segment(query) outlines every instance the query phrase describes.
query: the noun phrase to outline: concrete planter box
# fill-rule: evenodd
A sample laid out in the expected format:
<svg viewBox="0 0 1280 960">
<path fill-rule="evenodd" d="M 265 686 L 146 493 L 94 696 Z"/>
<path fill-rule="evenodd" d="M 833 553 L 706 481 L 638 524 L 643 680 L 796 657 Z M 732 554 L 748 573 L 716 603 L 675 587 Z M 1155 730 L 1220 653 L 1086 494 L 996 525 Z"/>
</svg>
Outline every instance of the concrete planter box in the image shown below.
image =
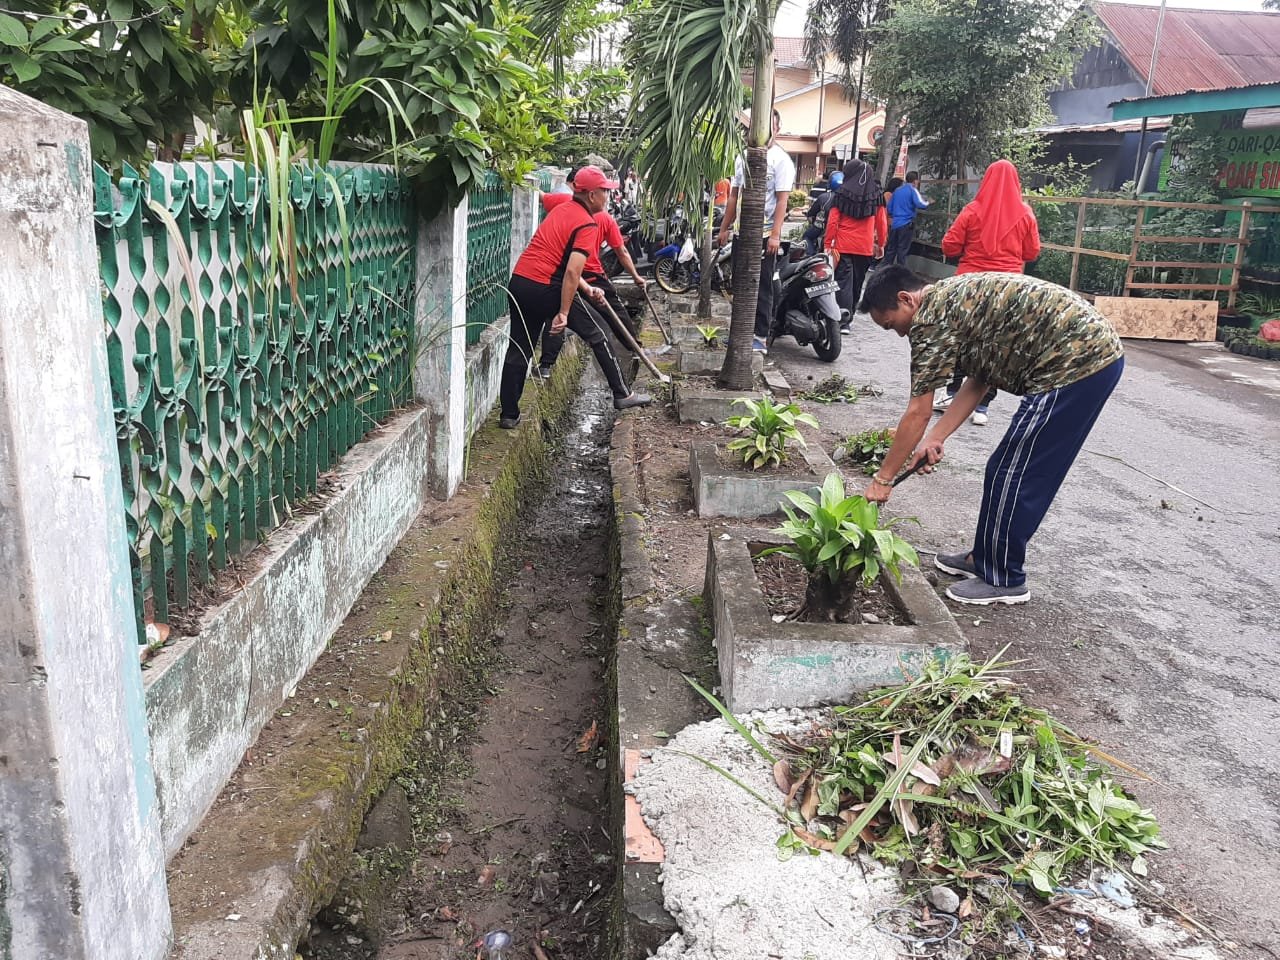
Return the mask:
<svg viewBox="0 0 1280 960">
<path fill-rule="evenodd" d="M 687 374 L 718 374 L 725 362 L 726 348 L 707 349 L 699 345 L 678 344 L 677 371 Z M 762 354 L 755 352 L 752 356 L 751 364 L 753 373 L 758 375 L 764 370 L 764 359 Z"/>
<path fill-rule="evenodd" d="M 733 406 L 736 399 L 758 399 L 761 393 L 767 393 L 776 398 L 790 399 L 792 392 L 790 386 L 777 367 L 769 367 L 757 378 L 759 385 L 755 391 L 730 391 L 708 386 L 700 382 L 693 384 L 678 379 L 674 385 L 677 418 L 680 423 L 722 423 L 729 417 L 744 412 L 740 406 Z"/>
<path fill-rule="evenodd" d="M 733 713 L 781 707 L 807 707 L 832 702 L 854 701 L 871 689 L 903 681 L 903 668 L 911 670 L 936 652 L 963 652 L 964 640 L 949 611 L 917 569 L 904 566 L 902 584 L 883 574 L 881 584 L 906 613 L 911 625 L 865 624 L 774 623 L 766 607 L 751 558 L 762 549 L 787 543 L 784 537 L 758 529 L 716 526 L 710 530 L 704 598 L 712 616 L 724 701 Z"/>
<path fill-rule="evenodd" d="M 827 475 L 836 469 L 830 458 L 815 444 L 796 449 L 793 454 L 802 455 L 779 469 L 756 471 L 745 468 L 730 468 L 720 461 L 716 444 L 711 442 L 693 442 L 690 446 L 690 477 L 698 516 L 717 516 L 747 518 L 779 513 L 787 491 L 800 491 L 815 495 Z"/>
</svg>

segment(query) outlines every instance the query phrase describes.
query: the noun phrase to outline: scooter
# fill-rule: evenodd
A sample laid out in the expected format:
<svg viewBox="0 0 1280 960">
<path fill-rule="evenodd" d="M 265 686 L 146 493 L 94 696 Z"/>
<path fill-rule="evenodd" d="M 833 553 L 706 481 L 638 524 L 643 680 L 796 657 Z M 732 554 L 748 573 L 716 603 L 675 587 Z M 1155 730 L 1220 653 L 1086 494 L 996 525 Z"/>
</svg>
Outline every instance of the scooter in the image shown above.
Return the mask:
<svg viewBox="0 0 1280 960">
<path fill-rule="evenodd" d="M 777 337 L 792 336 L 800 346 L 812 345 L 818 358 L 826 363 L 834 362 L 840 354 L 842 344 L 840 329 L 841 311 L 835 297 L 838 286 L 830 258 L 824 253 L 806 257 L 799 248 L 793 256 L 789 242 L 781 245 L 773 279 L 775 294 L 775 311 L 769 339 L 770 346 Z"/>
<path fill-rule="evenodd" d="M 656 252 L 653 267 L 654 278 L 660 287 L 670 293 L 685 293 L 700 284 L 700 266 L 693 238 L 686 238 L 683 244 L 670 244 Z M 713 250 L 712 267 L 712 286 L 715 291 L 731 295 L 732 259 L 733 242 L 728 240 L 724 245 Z"/>
<path fill-rule="evenodd" d="M 641 241 L 641 216 L 633 205 L 628 204 L 615 211 L 614 215 L 624 240 L 624 244 L 634 263 L 641 265 L 645 262 L 644 247 Z M 600 255 L 606 276 L 611 278 L 620 274 L 623 268 L 616 251 L 608 249 Z"/>
</svg>

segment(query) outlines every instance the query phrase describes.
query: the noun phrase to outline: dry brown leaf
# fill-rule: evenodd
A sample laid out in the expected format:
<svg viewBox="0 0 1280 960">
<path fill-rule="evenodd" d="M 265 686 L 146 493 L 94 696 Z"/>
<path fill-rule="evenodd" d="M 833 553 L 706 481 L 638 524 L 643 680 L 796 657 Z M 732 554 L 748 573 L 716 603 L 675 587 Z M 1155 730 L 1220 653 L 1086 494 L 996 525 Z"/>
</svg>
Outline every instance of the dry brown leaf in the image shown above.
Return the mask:
<svg viewBox="0 0 1280 960">
<path fill-rule="evenodd" d="M 784 807 L 790 807 L 800 789 L 809 779 L 813 772 L 810 768 L 793 784 L 788 792 L 784 803 Z"/>
<path fill-rule="evenodd" d="M 598 737 L 598 722 L 593 720 L 590 726 L 581 736 L 578 741 L 577 749 L 577 753 L 588 753 L 594 746 Z"/>
<path fill-rule="evenodd" d="M 459 919 L 459 915 L 450 907 L 446 905 L 439 908 L 437 912 L 437 915 L 439 919 L 447 921 L 455 921 Z"/>
<path fill-rule="evenodd" d="M 816 786 L 814 782 L 810 781 L 807 787 L 804 799 L 801 804 L 800 809 L 801 816 L 806 823 L 813 818 L 817 814 L 819 803 Z"/>
<path fill-rule="evenodd" d="M 480 869 L 477 879 L 477 886 L 484 888 L 492 886 L 496 877 L 496 869 L 493 865 L 487 864 Z"/>
<path fill-rule="evenodd" d="M 827 851 L 833 851 L 835 844 L 833 841 L 817 836 L 802 828 L 792 826 L 792 832 L 810 846 Z"/>
<path fill-rule="evenodd" d="M 962 920 L 971 916 L 974 911 L 974 903 L 971 896 L 966 896 L 959 906 L 957 913 L 957 917 Z"/>
<path fill-rule="evenodd" d="M 914 815 L 912 801 L 904 798 L 895 798 L 892 804 L 896 815 L 908 837 L 920 834 L 920 826 Z"/>
<path fill-rule="evenodd" d="M 776 761 L 773 767 L 773 774 L 774 782 L 784 794 L 788 794 L 793 784 L 790 763 L 785 759 Z"/>
</svg>

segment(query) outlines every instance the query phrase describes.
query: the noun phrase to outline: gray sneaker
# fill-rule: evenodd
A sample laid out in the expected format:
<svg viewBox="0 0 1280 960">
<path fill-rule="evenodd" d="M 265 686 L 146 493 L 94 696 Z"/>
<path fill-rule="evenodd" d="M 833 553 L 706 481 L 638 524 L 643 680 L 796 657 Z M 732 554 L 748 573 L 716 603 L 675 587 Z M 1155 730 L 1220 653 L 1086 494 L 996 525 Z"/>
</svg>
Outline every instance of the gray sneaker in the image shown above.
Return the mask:
<svg viewBox="0 0 1280 960">
<path fill-rule="evenodd" d="M 649 405 L 652 401 L 652 397 L 646 393 L 634 392 L 627 397 L 613 400 L 613 404 L 616 410 L 622 410 L 634 407 L 640 407 Z"/>
<path fill-rule="evenodd" d="M 959 603 L 972 605 L 1015 604 L 1026 603 L 1031 597 L 1026 584 L 1014 587 L 1004 587 L 992 585 L 979 578 L 961 580 L 946 589 L 946 596 Z"/>
<path fill-rule="evenodd" d="M 971 578 L 979 576 L 973 561 L 971 551 L 953 554 L 935 554 L 935 566 L 940 570 L 950 575 Z"/>
</svg>

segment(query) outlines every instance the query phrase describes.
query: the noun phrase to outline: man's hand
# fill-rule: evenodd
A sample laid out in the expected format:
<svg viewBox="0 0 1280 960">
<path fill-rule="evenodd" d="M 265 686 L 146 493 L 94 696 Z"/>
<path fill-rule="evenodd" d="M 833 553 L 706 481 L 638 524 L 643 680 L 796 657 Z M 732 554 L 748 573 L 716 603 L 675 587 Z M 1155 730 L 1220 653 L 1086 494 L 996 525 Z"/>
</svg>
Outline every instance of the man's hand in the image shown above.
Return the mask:
<svg viewBox="0 0 1280 960">
<path fill-rule="evenodd" d="M 831 258 L 833 267 L 838 266 L 841 256 L 838 250 L 832 249 L 828 251 Z"/>
<path fill-rule="evenodd" d="M 883 504 L 888 500 L 891 495 L 893 488 L 891 484 L 887 484 L 881 483 L 873 478 L 868 484 L 864 490 L 863 495 L 866 500 L 873 503 Z"/>
<path fill-rule="evenodd" d="M 882 258 L 884 253 L 884 249 L 881 245 L 873 243 L 873 249 L 872 258 L 878 260 Z"/>
<path fill-rule="evenodd" d="M 766 251 L 768 255 L 776 255 L 780 248 L 780 239 L 777 235 L 770 234 L 766 244 Z"/>
<path fill-rule="evenodd" d="M 724 246 L 728 241 L 730 233 L 727 225 L 721 228 L 718 235 L 718 246 Z"/>
<path fill-rule="evenodd" d="M 557 335 L 563 333 L 567 326 L 567 313 L 561 311 L 556 314 L 551 323 L 549 332 L 553 335 Z"/>
<path fill-rule="evenodd" d="M 909 463 L 912 467 L 922 458 L 927 459 L 927 465 L 921 469 L 921 473 L 931 473 L 934 465 L 940 462 L 944 455 L 944 440 L 925 437 L 915 451 Z"/>
<path fill-rule="evenodd" d="M 642 290 L 644 290 L 647 286 L 647 280 L 637 272 L 631 276 L 636 286 Z"/>
<path fill-rule="evenodd" d="M 590 300 L 597 305 L 603 305 L 606 301 L 606 296 L 604 291 L 600 288 L 592 286 L 588 286 L 587 293 Z"/>
</svg>

